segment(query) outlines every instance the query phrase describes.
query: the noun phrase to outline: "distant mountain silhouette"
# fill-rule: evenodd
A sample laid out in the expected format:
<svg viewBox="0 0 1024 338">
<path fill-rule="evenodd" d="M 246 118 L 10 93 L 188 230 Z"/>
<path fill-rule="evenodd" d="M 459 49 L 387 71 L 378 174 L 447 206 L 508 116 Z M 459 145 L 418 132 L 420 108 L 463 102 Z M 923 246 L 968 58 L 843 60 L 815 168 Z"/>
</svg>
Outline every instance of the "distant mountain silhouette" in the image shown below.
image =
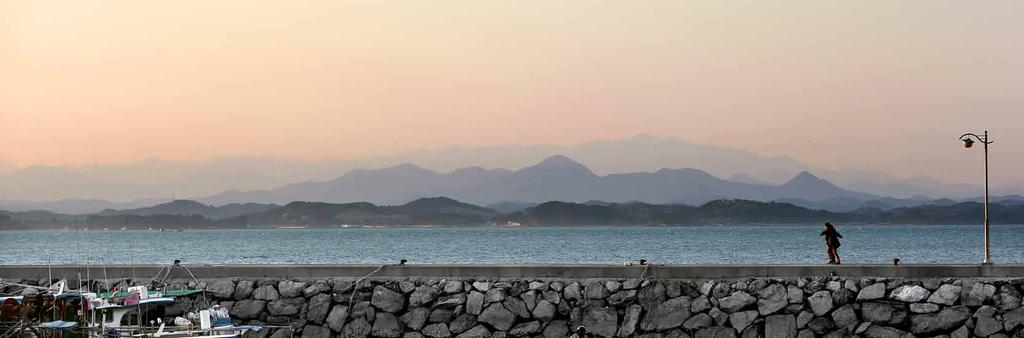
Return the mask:
<svg viewBox="0 0 1024 338">
<path fill-rule="evenodd" d="M 200 200 L 212 204 L 236 203 L 244 201 L 266 203 L 285 203 L 289 201 L 314 201 L 338 203 L 360 201 L 388 204 L 398 204 L 428 196 L 448 196 L 458 200 L 485 205 L 509 201 L 533 203 L 554 200 L 573 202 L 596 200 L 610 202 L 683 203 L 696 205 L 717 199 L 729 198 L 768 201 L 787 198 L 813 200 L 832 198 L 875 199 L 873 195 L 845 190 L 804 171 L 783 185 L 742 183 L 723 180 L 698 169 L 663 169 L 655 172 L 597 175 L 585 166 L 567 157 L 559 155 L 545 159 L 539 163 L 516 171 L 483 169 L 478 167 L 465 168 L 442 174 L 409 164 L 374 170 L 354 170 L 334 180 L 293 184 L 275 190 L 244 192 L 233 191 L 207 197 Z"/>
<path fill-rule="evenodd" d="M 239 203 L 229 204 L 217 207 L 203 204 L 192 200 L 177 200 L 160 204 L 149 207 L 121 210 L 105 209 L 98 214 L 103 216 L 124 215 L 146 216 L 157 215 L 172 215 L 191 216 L 196 215 L 214 219 L 225 219 L 250 214 L 262 212 L 278 207 L 278 205 L 272 204 L 246 203 Z"/>
<path fill-rule="evenodd" d="M 499 214 L 492 210 L 442 197 L 419 199 L 400 206 L 381 206 L 364 202 L 337 204 L 317 202 L 294 202 L 260 213 L 247 216 L 249 226 L 311 226 L 315 227 L 348 225 L 424 225 L 428 224 L 447 225 L 481 225 L 493 221 Z"/>
</svg>

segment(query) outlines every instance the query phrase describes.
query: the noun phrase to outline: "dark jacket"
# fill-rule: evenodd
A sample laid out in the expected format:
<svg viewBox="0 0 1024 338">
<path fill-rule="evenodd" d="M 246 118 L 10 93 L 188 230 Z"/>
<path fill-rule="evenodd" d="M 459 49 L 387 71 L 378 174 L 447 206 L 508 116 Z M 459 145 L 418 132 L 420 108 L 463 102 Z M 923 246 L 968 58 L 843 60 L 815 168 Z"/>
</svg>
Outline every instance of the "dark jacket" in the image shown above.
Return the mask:
<svg viewBox="0 0 1024 338">
<path fill-rule="evenodd" d="M 839 239 L 843 236 L 837 231 L 833 229 L 829 229 L 821 232 L 820 236 L 825 236 L 825 241 L 827 246 L 837 248 L 841 246 Z"/>
</svg>

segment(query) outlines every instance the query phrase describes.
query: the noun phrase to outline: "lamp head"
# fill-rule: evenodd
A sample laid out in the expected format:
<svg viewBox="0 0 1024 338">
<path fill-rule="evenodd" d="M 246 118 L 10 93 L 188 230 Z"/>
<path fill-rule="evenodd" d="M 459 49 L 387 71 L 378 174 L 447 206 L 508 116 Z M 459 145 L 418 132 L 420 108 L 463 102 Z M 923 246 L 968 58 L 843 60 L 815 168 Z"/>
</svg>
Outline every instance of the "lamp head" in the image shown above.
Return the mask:
<svg viewBox="0 0 1024 338">
<path fill-rule="evenodd" d="M 963 140 L 965 149 L 966 148 L 971 148 L 975 142 L 971 139 L 967 138 Z"/>
</svg>

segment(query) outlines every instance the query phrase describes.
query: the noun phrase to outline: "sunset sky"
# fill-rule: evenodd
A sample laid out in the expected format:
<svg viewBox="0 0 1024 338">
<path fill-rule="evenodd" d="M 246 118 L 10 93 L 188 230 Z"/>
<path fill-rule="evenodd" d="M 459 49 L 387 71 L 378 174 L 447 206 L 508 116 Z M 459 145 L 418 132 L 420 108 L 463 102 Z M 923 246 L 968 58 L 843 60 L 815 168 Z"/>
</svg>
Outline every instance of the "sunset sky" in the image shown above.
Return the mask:
<svg viewBox="0 0 1024 338">
<path fill-rule="evenodd" d="M 309 159 L 348 158 L 438 147 L 552 143 L 565 144 L 650 134 L 792 157 L 820 167 L 877 169 L 903 176 L 923 174 L 954 182 L 977 182 L 981 151 L 964 151 L 955 139 L 963 132 L 989 129 L 993 134 L 993 178 L 1004 183 L 1024 180 L 1024 1 L 440 1 L 102 1 L 0 0 L 0 163 L 74 165 L 156 159 L 200 160 L 220 156 L 254 155 Z"/>
</svg>

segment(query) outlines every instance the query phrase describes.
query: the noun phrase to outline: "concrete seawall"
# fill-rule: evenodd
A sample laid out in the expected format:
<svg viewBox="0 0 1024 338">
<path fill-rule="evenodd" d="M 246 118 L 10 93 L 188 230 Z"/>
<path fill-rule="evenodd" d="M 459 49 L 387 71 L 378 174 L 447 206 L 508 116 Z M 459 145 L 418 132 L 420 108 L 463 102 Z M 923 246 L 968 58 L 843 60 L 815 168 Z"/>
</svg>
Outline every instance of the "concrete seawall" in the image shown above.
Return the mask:
<svg viewBox="0 0 1024 338">
<path fill-rule="evenodd" d="M 1020 306 L 1024 284 L 1024 265 L 853 265 L 836 267 L 821 265 L 676 265 L 633 266 L 589 265 L 218 265 L 188 265 L 189 270 L 175 266 L 162 289 L 205 289 L 207 293 L 186 298 L 160 311 L 165 320 L 214 304 L 227 308 L 238 323 L 280 326 L 260 333 L 261 337 L 407 337 L 411 338 L 538 337 L 598 336 L 603 337 L 915 337 L 1024 337 L 1024 307 Z M 166 266 L 0 266 L 0 279 L 26 284 L 46 285 L 53 279 L 66 279 L 79 286 L 78 275 L 96 290 L 138 284 L 152 285 L 152 278 Z M 4 293 L 30 292 L 7 286 Z"/>
</svg>

